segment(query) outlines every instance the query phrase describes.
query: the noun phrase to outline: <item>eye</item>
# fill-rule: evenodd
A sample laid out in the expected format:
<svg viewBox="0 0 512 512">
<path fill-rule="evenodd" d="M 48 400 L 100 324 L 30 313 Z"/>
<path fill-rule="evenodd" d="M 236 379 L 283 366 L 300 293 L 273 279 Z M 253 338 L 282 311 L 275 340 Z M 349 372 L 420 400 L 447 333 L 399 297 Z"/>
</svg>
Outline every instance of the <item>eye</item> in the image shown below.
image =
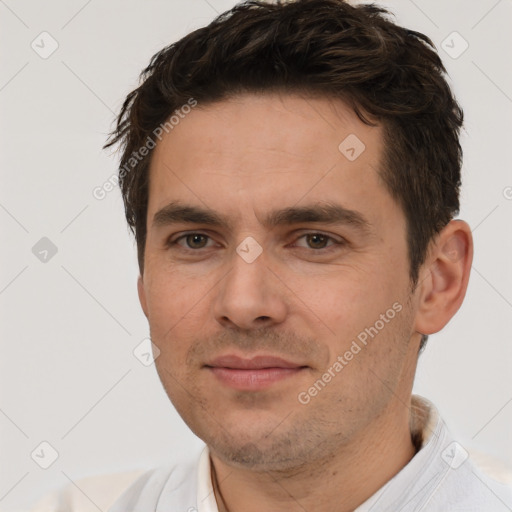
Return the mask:
<svg viewBox="0 0 512 512">
<path fill-rule="evenodd" d="M 307 248 L 318 250 L 326 249 L 333 245 L 343 245 L 345 241 L 340 241 L 336 240 L 332 237 L 322 233 L 312 232 L 311 233 L 307 233 L 299 237 L 297 240 L 305 239 L 308 246 Z M 326 246 L 326 243 L 330 241 L 332 242 L 330 246 Z"/>
<path fill-rule="evenodd" d="M 170 239 L 166 246 L 171 246 L 178 245 L 186 249 L 193 250 L 202 249 L 206 247 L 206 241 L 211 240 L 210 237 L 202 233 L 188 233 L 177 238 L 173 241 Z M 180 243 L 182 240 L 185 242 L 185 246 Z"/>
</svg>

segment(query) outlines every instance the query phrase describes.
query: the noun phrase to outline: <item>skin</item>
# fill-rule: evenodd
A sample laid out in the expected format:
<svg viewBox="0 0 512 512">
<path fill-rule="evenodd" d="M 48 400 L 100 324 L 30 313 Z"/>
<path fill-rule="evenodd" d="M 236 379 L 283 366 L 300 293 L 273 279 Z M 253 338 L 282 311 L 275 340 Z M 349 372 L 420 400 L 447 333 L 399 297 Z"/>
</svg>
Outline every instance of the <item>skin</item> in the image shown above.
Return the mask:
<svg viewBox="0 0 512 512">
<path fill-rule="evenodd" d="M 463 220 L 451 221 L 432 242 L 415 291 L 410 288 L 405 216 L 377 176 L 383 150 L 382 128 L 364 125 L 341 100 L 270 94 L 246 94 L 209 105 L 198 105 L 157 144 L 151 165 L 144 274 L 138 280 L 139 299 L 149 322 L 152 340 L 161 352 L 155 364 L 166 393 L 188 426 L 210 447 L 212 471 L 220 485 L 215 492 L 220 511 L 286 510 L 349 511 L 360 505 L 409 462 L 415 453 L 409 428 L 411 397 L 420 337 L 440 331 L 460 307 L 466 291 L 472 259 L 471 229 Z M 248 358 L 260 354 L 276 355 L 305 367 L 301 371 L 262 390 L 239 391 L 222 382 L 204 365 L 226 352 Z M 309 222 L 271 227 L 262 223 L 269 211 L 279 208 L 333 202 L 363 214 L 370 224 L 366 233 L 352 225 Z M 298 393 L 306 391 L 350 348 L 353 341 L 397 302 L 403 307 L 306 405 L 298 400 Z M 196 223 L 153 225 L 154 214 L 176 199 L 187 205 L 206 207 L 230 218 L 232 230 Z M 337 147 L 351 133 L 365 143 L 365 150 L 352 162 Z M 249 264 L 235 250 L 249 235 L 257 241 L 263 252 Z M 178 237 L 194 232 L 205 237 L 182 238 L 173 244 Z"/>
</svg>

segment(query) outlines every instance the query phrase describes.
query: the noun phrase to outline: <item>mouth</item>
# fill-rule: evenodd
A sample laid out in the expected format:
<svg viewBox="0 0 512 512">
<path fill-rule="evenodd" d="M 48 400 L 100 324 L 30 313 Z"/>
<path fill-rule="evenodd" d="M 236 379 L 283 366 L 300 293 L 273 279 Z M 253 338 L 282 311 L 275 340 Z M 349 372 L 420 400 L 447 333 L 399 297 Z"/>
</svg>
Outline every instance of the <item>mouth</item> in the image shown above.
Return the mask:
<svg viewBox="0 0 512 512">
<path fill-rule="evenodd" d="M 253 391 L 265 389 L 281 381 L 288 379 L 301 373 L 306 370 L 308 366 L 300 364 L 277 357 L 269 355 L 262 355 L 249 358 L 244 358 L 234 355 L 226 355 L 217 358 L 205 365 L 205 368 L 213 374 L 218 381 L 227 386 L 238 390 Z"/>
</svg>

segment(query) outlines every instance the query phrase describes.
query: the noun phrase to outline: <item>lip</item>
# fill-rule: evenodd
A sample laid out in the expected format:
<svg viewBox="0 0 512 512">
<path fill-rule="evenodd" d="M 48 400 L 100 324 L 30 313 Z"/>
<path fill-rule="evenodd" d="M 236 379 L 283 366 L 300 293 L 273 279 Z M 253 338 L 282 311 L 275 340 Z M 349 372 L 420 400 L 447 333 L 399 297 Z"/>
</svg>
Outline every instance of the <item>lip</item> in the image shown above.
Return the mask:
<svg viewBox="0 0 512 512">
<path fill-rule="evenodd" d="M 288 361 L 279 357 L 268 355 L 261 355 L 250 358 L 245 358 L 232 354 L 216 357 L 212 362 L 207 364 L 206 366 L 245 370 L 256 370 L 268 368 L 299 368 L 305 365 L 303 365 Z"/>
<path fill-rule="evenodd" d="M 234 355 L 225 355 L 216 358 L 205 366 L 219 381 L 228 386 L 237 390 L 254 391 L 265 389 L 279 382 L 298 374 L 307 368 L 307 366 L 292 362 L 279 357 L 268 355 L 261 355 L 250 358 L 244 358 Z"/>
</svg>

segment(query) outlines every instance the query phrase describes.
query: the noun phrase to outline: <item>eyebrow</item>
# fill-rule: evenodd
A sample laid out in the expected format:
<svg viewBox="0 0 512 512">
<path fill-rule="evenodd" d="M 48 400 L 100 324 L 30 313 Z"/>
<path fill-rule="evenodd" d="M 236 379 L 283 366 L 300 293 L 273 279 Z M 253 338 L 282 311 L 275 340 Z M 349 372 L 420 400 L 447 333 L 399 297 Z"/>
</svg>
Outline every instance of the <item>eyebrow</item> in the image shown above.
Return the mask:
<svg viewBox="0 0 512 512">
<path fill-rule="evenodd" d="M 371 223 L 361 213 L 344 207 L 338 204 L 324 202 L 298 207 L 289 207 L 269 212 L 263 223 L 267 227 L 273 227 L 303 223 L 320 223 L 334 225 L 348 225 L 357 229 L 366 234 L 373 232 Z M 233 231 L 232 221 L 227 217 L 207 208 L 184 204 L 178 201 L 173 201 L 155 213 L 152 223 L 153 229 L 178 223 L 193 224 L 201 224 Z"/>
</svg>

